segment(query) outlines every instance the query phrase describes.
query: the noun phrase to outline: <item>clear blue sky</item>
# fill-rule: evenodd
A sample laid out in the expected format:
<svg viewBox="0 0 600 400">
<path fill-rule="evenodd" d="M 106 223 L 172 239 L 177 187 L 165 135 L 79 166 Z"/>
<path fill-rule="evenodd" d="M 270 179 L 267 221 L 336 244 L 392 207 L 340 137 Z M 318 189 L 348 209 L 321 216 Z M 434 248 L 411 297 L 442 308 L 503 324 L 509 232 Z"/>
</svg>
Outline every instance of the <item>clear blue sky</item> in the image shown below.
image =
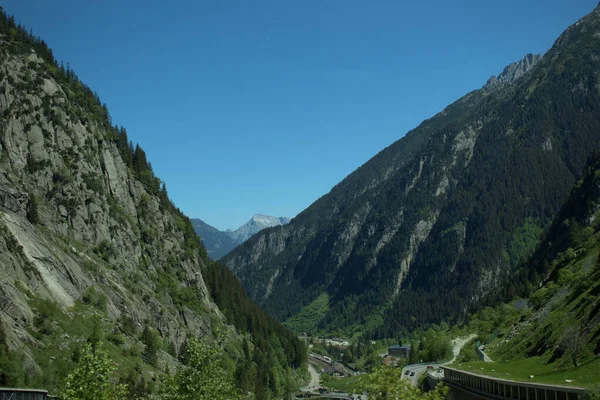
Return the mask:
<svg viewBox="0 0 600 400">
<path fill-rule="evenodd" d="M 57 58 L 69 62 L 73 70 L 107 103 L 114 122 L 125 127 L 130 137 L 145 149 L 157 175 L 166 182 L 171 199 L 190 217 L 198 217 L 221 229 L 238 227 L 256 213 L 294 217 L 352 171 L 421 122 L 471 90 L 476 89 L 505 66 L 528 53 L 544 53 L 563 30 L 594 8 L 599 0 L 456 0 L 385 1 L 329 0 L 203 0 L 195 1 L 113 0 L 93 1 L 71 0 L 0 0 L 2 7 L 51 45 Z"/>
</svg>

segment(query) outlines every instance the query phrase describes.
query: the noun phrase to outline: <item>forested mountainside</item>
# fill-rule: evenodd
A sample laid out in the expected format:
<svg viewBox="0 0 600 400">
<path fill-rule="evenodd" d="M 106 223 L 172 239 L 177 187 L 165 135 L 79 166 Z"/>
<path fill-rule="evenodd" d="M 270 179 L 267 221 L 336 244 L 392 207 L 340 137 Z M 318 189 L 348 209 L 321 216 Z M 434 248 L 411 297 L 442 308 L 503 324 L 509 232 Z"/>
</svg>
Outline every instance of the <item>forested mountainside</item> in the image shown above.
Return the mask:
<svg viewBox="0 0 600 400">
<path fill-rule="evenodd" d="M 186 339 L 198 337 L 204 342 L 221 349 L 223 365 L 242 389 L 256 393 L 256 398 L 280 398 L 293 384 L 294 371 L 307 360 L 302 342 L 249 300 L 238 280 L 228 269 L 210 261 L 188 218 L 170 202 L 165 186 L 154 174 L 143 150 L 129 142 L 125 128 L 113 126 L 106 105 L 67 67 L 57 63 L 45 42 L 31 35 L 0 9 L 0 329 L 0 386 L 38 386 L 54 392 L 61 390 L 68 372 L 79 364 L 83 344 L 102 342 L 118 366 L 119 378 L 129 384 L 130 398 L 143 397 L 155 389 L 165 371 L 175 372 L 181 367 Z"/>
<path fill-rule="evenodd" d="M 234 231 L 229 230 L 221 231 L 207 224 L 200 219 L 192 218 L 191 221 L 195 231 L 200 236 L 207 251 L 209 257 L 214 260 L 220 259 L 238 245 L 242 243 L 258 232 L 269 227 L 284 225 L 291 221 L 287 217 L 276 217 L 260 214 L 256 214 L 250 220 Z"/>
<path fill-rule="evenodd" d="M 222 257 L 231 251 L 235 247 L 239 244 L 226 232 L 223 232 L 199 219 L 198 218 L 191 219 L 195 232 L 202 240 L 203 244 L 207 250 L 207 254 L 211 259 L 216 260 Z"/>
<path fill-rule="evenodd" d="M 561 210 L 539 248 L 530 261 L 529 271 L 535 271 L 543 276 L 543 285 L 529 297 L 529 302 L 535 311 L 528 322 L 512 329 L 510 333 L 511 347 L 505 346 L 502 353 L 509 358 L 517 355 L 540 356 L 546 353 L 550 354 L 549 363 L 562 357 L 562 363 L 578 366 L 600 354 L 600 265 L 598 258 L 600 245 L 600 153 L 596 153 L 584 172 L 583 178 L 578 180 L 568 200 Z"/>
<path fill-rule="evenodd" d="M 575 386 L 594 384 L 600 362 L 597 356 L 600 352 L 600 264 L 598 258 L 600 247 L 600 159 L 597 153 L 592 158 L 583 175 L 576 183 L 567 202 L 563 206 L 531 259 L 523 265 L 520 276 L 507 285 L 509 298 L 515 293 L 523 297 L 513 298 L 512 302 L 481 310 L 471 319 L 469 331 L 478 332 L 481 340 L 488 343 L 487 350 L 494 360 L 505 364 L 518 363 L 529 366 L 529 376 L 533 368 L 544 371 L 551 377 L 554 371 L 566 371 L 576 368 L 573 377 Z M 542 282 L 530 293 L 525 293 L 521 282 Z M 565 384 L 564 376 L 558 375 L 556 383 Z M 591 380 L 582 379 L 589 372 Z"/>
<path fill-rule="evenodd" d="M 487 293 L 504 284 L 535 249 L 540 236 L 562 204 L 592 151 L 600 146 L 600 12 L 598 8 L 566 30 L 541 59 L 528 56 L 529 61 L 520 63 L 526 71 L 504 74 L 482 89 L 471 92 L 385 149 L 350 175 L 288 224 L 261 232 L 222 259 L 242 281 L 250 296 L 280 320 L 291 317 L 325 292 L 330 297 L 327 310 L 314 327 L 327 329 L 355 327 L 377 336 L 395 336 L 399 331 L 443 320 L 451 321 L 461 316 Z"/>
</svg>

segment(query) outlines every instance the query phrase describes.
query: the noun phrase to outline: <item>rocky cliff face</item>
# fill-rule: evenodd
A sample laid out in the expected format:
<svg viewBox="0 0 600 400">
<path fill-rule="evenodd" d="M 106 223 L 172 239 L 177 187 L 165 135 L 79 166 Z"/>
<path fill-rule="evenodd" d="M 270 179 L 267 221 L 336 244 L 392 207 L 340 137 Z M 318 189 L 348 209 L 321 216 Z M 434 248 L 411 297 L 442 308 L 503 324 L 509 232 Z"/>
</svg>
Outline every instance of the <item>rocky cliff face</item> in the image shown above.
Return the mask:
<svg viewBox="0 0 600 400">
<path fill-rule="evenodd" d="M 284 398 L 292 389 L 288 383 L 298 378 L 296 371 L 305 371 L 306 351 L 301 341 L 248 299 L 238 279 L 225 267 L 210 260 L 189 219 L 170 201 L 164 184 L 154 174 L 143 150 L 129 142 L 125 128 L 113 126 L 106 105 L 69 69 L 58 65 L 46 43 L 31 34 L 0 9 L 0 386 L 38 386 L 56 393 L 64 388 L 66 376 L 80 363 L 83 343 L 102 344 L 118 367 L 118 380 L 129 384 L 129 398 L 146 398 L 158 391 L 166 373 L 178 371 L 189 354 L 183 352 L 186 337 L 200 337 L 206 345 L 218 348 L 219 358 L 229 374 L 218 379 L 232 379 L 244 393 L 255 393 L 261 398 Z"/>
<path fill-rule="evenodd" d="M 119 131 L 105 123 L 102 106 L 90 111 L 79 81 L 61 82 L 57 77 L 57 69 L 28 47 L 8 36 L 0 36 L 0 319 L 5 328 L 11 348 L 25 348 L 39 342 L 32 327 L 38 312 L 31 304 L 35 298 L 50 299 L 66 310 L 82 300 L 82 295 L 92 288 L 106 299 L 106 318 L 113 321 L 132 320 L 138 330 L 145 324 L 156 328 L 165 341 L 179 347 L 188 333 L 209 334 L 218 326 L 225 327 L 221 313 L 210 299 L 203 277 L 206 260 L 202 248 L 195 246 L 184 217 L 167 199 L 155 190 L 156 178 L 143 182 L 123 158 L 118 145 Z"/>
<path fill-rule="evenodd" d="M 324 292 L 328 292 L 331 304 L 328 313 L 318 324 L 328 329 L 359 325 L 375 334 L 394 335 L 400 330 L 459 316 L 485 294 L 506 280 L 515 265 L 535 248 L 538 238 L 527 236 L 528 227 L 544 228 L 558 210 L 592 150 L 600 146 L 600 78 L 600 9 L 595 10 L 571 28 L 544 57 L 529 56 L 523 61 L 510 66 L 485 88 L 468 94 L 384 150 L 349 176 L 287 225 L 262 231 L 222 259 L 241 279 L 250 295 L 283 321 Z"/>
<path fill-rule="evenodd" d="M 523 76 L 528 72 L 542 59 L 542 55 L 527 54 L 522 60 L 511 64 L 506 67 L 501 74 L 491 77 L 485 85 L 484 88 L 489 90 L 502 83 L 513 82 Z"/>
</svg>

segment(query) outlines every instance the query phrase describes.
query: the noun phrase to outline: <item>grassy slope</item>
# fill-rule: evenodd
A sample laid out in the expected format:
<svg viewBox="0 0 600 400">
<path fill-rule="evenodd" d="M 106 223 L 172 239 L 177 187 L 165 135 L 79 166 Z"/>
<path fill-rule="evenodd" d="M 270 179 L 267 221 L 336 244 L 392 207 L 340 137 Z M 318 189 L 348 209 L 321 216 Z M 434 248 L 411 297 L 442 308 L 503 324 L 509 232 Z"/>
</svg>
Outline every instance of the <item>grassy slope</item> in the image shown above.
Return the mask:
<svg viewBox="0 0 600 400">
<path fill-rule="evenodd" d="M 318 331 L 319 323 L 329 310 L 329 296 L 324 292 L 308 305 L 302 308 L 302 310 L 297 314 L 287 319 L 284 323 L 284 325 L 296 332 L 301 333 L 309 333 L 313 334 Z"/>
<path fill-rule="evenodd" d="M 342 391 L 348 393 L 357 393 L 358 391 L 357 387 L 359 382 L 360 376 L 356 376 L 341 378 L 331 377 L 324 373 L 321 377 L 322 383 L 321 381 L 322 386 L 335 390 Z"/>
<path fill-rule="evenodd" d="M 532 270 L 544 265 L 545 279 L 526 300 L 518 300 L 482 310 L 471 318 L 468 329 L 479 333 L 481 340 L 487 344 L 486 352 L 496 362 L 486 363 L 474 361 L 472 344 L 464 349 L 457 367 L 482 374 L 517 380 L 588 387 L 597 386 L 600 381 L 600 271 L 599 257 L 600 247 L 600 158 L 596 158 L 586 170 L 582 179 L 577 182 L 570 197 L 537 251 L 525 267 Z M 569 349 L 568 342 L 577 344 Z M 577 366 L 574 362 L 573 353 L 576 357 Z M 570 384 L 564 380 L 574 380 Z"/>
<path fill-rule="evenodd" d="M 567 386 L 586 387 L 594 387 L 598 385 L 600 366 L 600 359 L 594 359 L 589 361 L 577 368 L 563 370 L 559 369 L 557 363 L 549 363 L 549 356 L 519 359 L 508 362 L 501 362 L 485 363 L 480 361 L 466 363 L 455 366 L 460 369 L 483 375 L 491 376 L 511 380 L 536 383 L 547 383 Z M 565 380 L 572 380 L 572 383 L 565 382 Z M 533 375 L 533 379 L 528 378 Z"/>
</svg>

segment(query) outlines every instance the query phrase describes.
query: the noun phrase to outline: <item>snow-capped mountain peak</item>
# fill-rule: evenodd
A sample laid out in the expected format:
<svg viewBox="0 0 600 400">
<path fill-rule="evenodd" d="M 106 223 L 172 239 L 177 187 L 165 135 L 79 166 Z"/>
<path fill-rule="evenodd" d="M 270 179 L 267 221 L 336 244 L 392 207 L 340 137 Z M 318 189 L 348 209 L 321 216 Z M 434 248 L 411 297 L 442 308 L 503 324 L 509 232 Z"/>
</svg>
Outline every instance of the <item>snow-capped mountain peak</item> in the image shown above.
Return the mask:
<svg viewBox="0 0 600 400">
<path fill-rule="evenodd" d="M 284 225 L 288 223 L 291 219 L 284 217 L 276 217 L 260 214 L 256 214 L 246 223 L 236 230 L 229 233 L 232 238 L 240 244 L 258 232 L 266 228 L 275 226 Z"/>
<path fill-rule="evenodd" d="M 220 231 L 199 219 L 191 219 L 196 232 L 201 238 L 207 250 L 209 257 L 216 260 L 229 253 L 232 249 L 263 229 L 270 227 L 287 224 L 291 219 L 284 217 L 276 217 L 260 214 L 256 214 L 247 222 L 235 231 L 228 229 L 224 231 Z"/>
</svg>

